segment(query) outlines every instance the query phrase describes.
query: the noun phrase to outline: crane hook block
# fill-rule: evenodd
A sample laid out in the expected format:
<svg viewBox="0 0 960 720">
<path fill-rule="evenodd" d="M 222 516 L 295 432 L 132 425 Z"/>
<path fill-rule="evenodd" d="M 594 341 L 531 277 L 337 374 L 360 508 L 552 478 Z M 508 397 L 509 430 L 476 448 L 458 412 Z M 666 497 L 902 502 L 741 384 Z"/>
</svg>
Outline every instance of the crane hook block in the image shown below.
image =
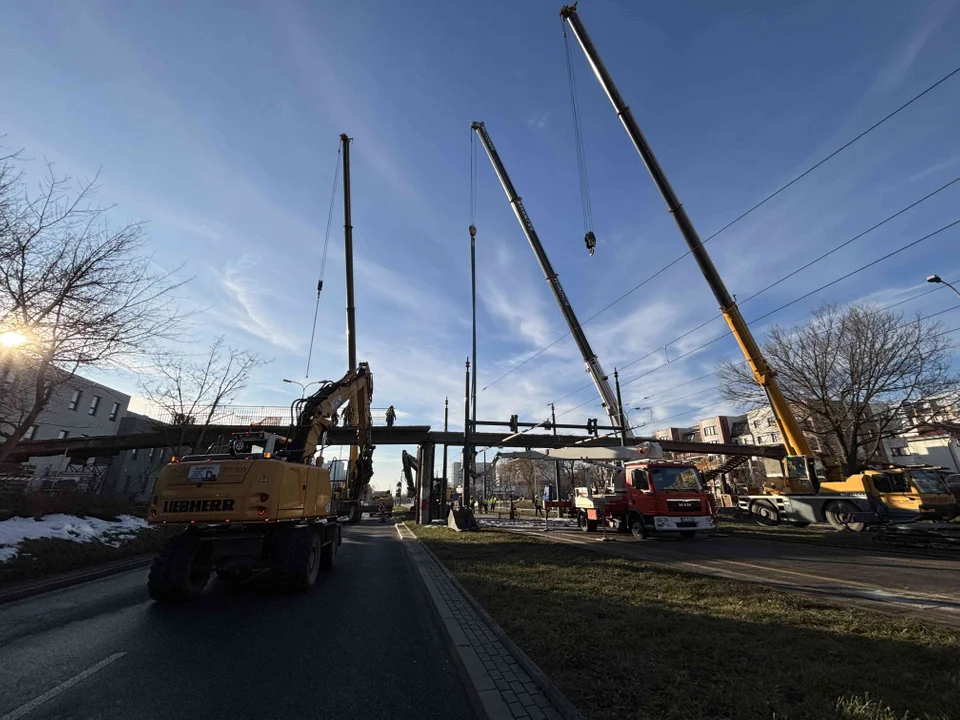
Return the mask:
<svg viewBox="0 0 960 720">
<path fill-rule="evenodd" d="M 595 250 L 596 244 L 596 237 L 592 231 L 588 231 L 585 236 L 585 243 L 588 250 L 590 256 L 593 256 Z"/>
<path fill-rule="evenodd" d="M 476 229 L 475 225 L 471 224 L 469 227 L 469 231 L 471 238 L 475 238 L 477 231 L 477 227 Z"/>
</svg>

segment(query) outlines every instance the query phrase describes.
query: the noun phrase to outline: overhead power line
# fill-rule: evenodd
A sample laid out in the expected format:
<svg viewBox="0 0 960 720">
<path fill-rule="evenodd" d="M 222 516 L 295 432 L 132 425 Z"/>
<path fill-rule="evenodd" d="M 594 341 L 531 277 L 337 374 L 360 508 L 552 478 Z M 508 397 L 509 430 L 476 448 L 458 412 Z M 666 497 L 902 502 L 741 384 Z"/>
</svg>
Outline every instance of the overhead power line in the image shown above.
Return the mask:
<svg viewBox="0 0 960 720">
<path fill-rule="evenodd" d="M 869 268 L 927 240 L 959 224 L 960 218 L 899 248 L 817 288 L 806 293 L 766 313 L 751 320 L 748 324 L 753 324 L 795 304 L 823 290 L 847 279 Z M 621 383 L 621 388 L 650 375 L 668 365 L 690 356 L 711 345 L 732 335 L 732 331 L 728 331 L 676 357 L 641 374 Z M 568 398 L 592 385 L 584 385 L 560 399 Z M 559 414 L 559 417 L 587 404 L 588 400 Z M 560 401 L 554 400 L 554 404 Z"/>
<path fill-rule="evenodd" d="M 705 239 L 700 244 L 705 244 L 742 220 L 806 176 L 813 172 L 939 86 L 960 72 L 960 67 L 957 67 L 891 112 L 833 151 L 816 163 L 742 213 Z M 578 324 L 581 328 L 688 256 L 692 251 L 688 250 L 603 307 L 598 311 Z M 568 331 L 552 342 L 516 365 L 482 388 L 486 390 L 539 356 L 545 351 L 570 335 L 572 331 Z"/>
<path fill-rule="evenodd" d="M 957 177 L 917 200 L 883 219 L 867 229 L 840 243 L 824 253 L 749 296 L 739 303 L 741 307 L 748 302 L 829 256 L 926 201 L 960 181 L 960 177 Z M 621 370 L 632 366 L 689 336 L 723 316 L 722 314 L 717 314 L 684 333 L 659 346 L 655 349 L 620 366 Z M 557 403 L 593 385 L 588 383 L 552 402 Z M 796 302 L 850 276 L 848 275 L 792 301 Z M 854 271 L 851 275 L 889 257 L 888 255 Z M 667 364 L 690 354 L 690 352 L 672 360 L 667 356 Z M 732 333 L 728 332 L 712 341 L 708 345 Z M 899 252 L 912 246 L 908 245 L 892 254 Z M 789 305 L 779 307 L 775 312 Z M 917 243 L 928 238 L 921 238 Z M 765 315 L 755 320 L 764 319 Z M 941 228 L 939 232 L 947 228 Z"/>
</svg>

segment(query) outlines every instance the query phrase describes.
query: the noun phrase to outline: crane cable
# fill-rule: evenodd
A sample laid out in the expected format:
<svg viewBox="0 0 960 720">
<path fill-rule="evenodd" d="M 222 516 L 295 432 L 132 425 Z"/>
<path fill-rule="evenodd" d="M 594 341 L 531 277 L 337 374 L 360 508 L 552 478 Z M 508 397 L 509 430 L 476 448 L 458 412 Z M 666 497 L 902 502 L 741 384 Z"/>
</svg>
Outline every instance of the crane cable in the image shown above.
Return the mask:
<svg viewBox="0 0 960 720">
<path fill-rule="evenodd" d="M 329 207 L 322 253 L 319 277 L 317 288 L 317 296 L 307 363 L 305 378 L 308 378 L 312 357 L 319 307 L 328 252 L 329 241 L 336 198 L 341 165 L 341 150 L 339 142 L 335 167 L 335 173 Z"/>
<path fill-rule="evenodd" d="M 593 231 L 593 219 L 585 152 L 584 147 L 574 69 L 569 38 L 566 28 L 566 22 L 562 21 L 565 50 L 568 84 L 570 92 L 571 108 L 573 120 L 575 146 L 584 230 L 584 241 L 591 257 L 594 253 L 596 242 L 596 238 Z"/>
</svg>

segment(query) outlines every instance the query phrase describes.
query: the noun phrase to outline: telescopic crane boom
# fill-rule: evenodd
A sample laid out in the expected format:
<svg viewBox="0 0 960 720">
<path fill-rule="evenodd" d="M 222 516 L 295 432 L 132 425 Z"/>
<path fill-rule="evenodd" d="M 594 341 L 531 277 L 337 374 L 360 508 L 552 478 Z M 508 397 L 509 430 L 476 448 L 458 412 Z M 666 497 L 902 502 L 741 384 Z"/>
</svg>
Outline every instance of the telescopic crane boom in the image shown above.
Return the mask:
<svg viewBox="0 0 960 720">
<path fill-rule="evenodd" d="M 795 492 L 811 492 L 815 475 L 812 460 L 812 452 L 796 418 L 778 385 L 775 371 L 769 366 L 753 336 L 736 303 L 723 282 L 704 246 L 629 108 L 625 103 L 577 14 L 575 4 L 561 8 L 560 17 L 570 26 L 590 65 L 655 183 L 698 265 L 719 304 L 721 311 L 749 364 L 756 381 L 762 386 L 769 400 L 788 455 L 787 479 L 790 489 Z"/>
<path fill-rule="evenodd" d="M 471 127 L 476 133 L 490 160 L 527 239 L 536 256 L 542 270 L 580 352 L 589 374 L 599 394 L 613 426 L 619 428 L 630 423 L 622 423 L 616 395 L 613 390 L 606 374 L 603 370 L 585 335 L 529 217 L 512 183 L 483 122 L 472 122 Z M 623 434 L 630 439 L 634 436 L 628 427 L 623 429 Z"/>
</svg>

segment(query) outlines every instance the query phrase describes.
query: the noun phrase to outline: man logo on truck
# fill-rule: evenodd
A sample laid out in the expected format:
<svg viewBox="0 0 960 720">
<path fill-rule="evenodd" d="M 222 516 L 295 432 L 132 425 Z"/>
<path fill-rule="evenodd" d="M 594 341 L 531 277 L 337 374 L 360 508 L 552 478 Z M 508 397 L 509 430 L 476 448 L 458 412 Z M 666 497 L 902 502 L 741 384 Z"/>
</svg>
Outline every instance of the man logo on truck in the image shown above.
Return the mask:
<svg viewBox="0 0 960 720">
<path fill-rule="evenodd" d="M 162 510 L 163 513 L 181 513 L 204 512 L 226 512 L 234 510 L 235 499 L 225 499 L 185 500 L 177 500 L 165 501 Z"/>
</svg>

